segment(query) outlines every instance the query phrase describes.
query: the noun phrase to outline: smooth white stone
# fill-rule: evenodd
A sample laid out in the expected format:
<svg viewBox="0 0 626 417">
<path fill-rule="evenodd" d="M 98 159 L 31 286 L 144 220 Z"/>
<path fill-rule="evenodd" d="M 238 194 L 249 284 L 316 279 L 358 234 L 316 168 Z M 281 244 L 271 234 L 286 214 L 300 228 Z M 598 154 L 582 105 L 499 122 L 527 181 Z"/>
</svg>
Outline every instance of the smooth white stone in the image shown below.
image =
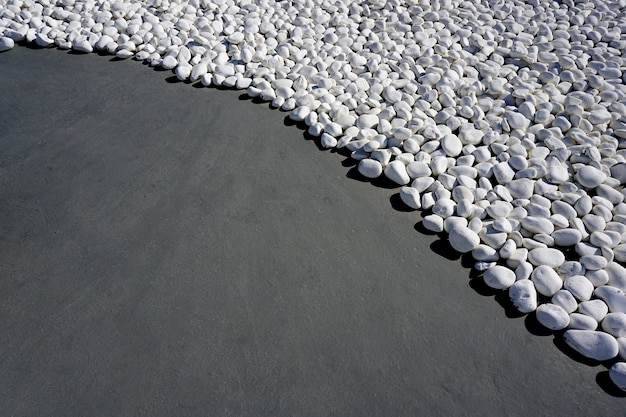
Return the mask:
<svg viewBox="0 0 626 417">
<path fill-rule="evenodd" d="M 598 327 L 598 323 L 595 319 L 590 316 L 578 313 L 571 313 L 570 316 L 570 322 L 567 329 L 578 330 L 596 330 Z"/>
<path fill-rule="evenodd" d="M 618 362 L 613 364 L 609 370 L 609 375 L 613 383 L 619 388 L 624 391 L 626 391 L 626 363 L 622 362 Z"/>
<path fill-rule="evenodd" d="M 569 290 L 563 289 L 558 291 L 552 296 L 551 301 L 554 304 L 561 306 L 566 312 L 571 313 L 575 311 L 578 307 L 578 302 Z"/>
<path fill-rule="evenodd" d="M 181 64 L 176 67 L 175 72 L 176 76 L 179 80 L 184 81 L 188 79 L 191 73 L 192 67 L 188 64 Z"/>
<path fill-rule="evenodd" d="M 552 297 L 556 292 L 562 288 L 563 282 L 555 270 L 551 267 L 545 265 L 541 265 L 536 267 L 531 275 L 531 279 L 536 287 L 537 292 L 547 297 Z"/>
<path fill-rule="evenodd" d="M 467 219 L 457 216 L 451 216 L 449 217 L 444 219 L 444 231 L 448 233 L 449 233 L 453 230 L 459 227 L 468 227 L 468 223 Z"/>
<path fill-rule="evenodd" d="M 471 251 L 477 247 L 480 243 L 480 239 L 478 235 L 473 231 L 467 227 L 458 227 L 450 232 L 449 239 L 451 246 L 457 251 L 462 253 L 466 253 Z"/>
<path fill-rule="evenodd" d="M 511 129 L 518 129 L 525 130 L 529 127 L 530 121 L 523 114 L 510 111 L 505 111 L 504 118 L 508 123 Z"/>
<path fill-rule="evenodd" d="M 15 46 L 15 43 L 13 39 L 5 36 L 1 36 L 3 37 L 0 37 L 0 52 L 2 52 L 10 50 Z"/>
<path fill-rule="evenodd" d="M 537 309 L 537 293 L 532 281 L 525 279 L 519 280 L 512 284 L 509 289 L 509 297 L 517 309 L 522 313 L 529 313 Z"/>
<path fill-rule="evenodd" d="M 379 122 L 379 120 L 378 116 L 371 114 L 364 114 L 359 116 L 356 122 L 356 126 L 361 129 L 368 128 L 372 128 L 376 126 Z"/>
<path fill-rule="evenodd" d="M 597 255 L 586 255 L 580 257 L 580 262 L 585 268 L 585 269 L 590 271 L 604 269 L 607 265 L 608 261 L 604 257 Z"/>
<path fill-rule="evenodd" d="M 488 215 L 494 219 L 503 219 L 509 216 L 513 209 L 513 207 L 510 203 L 503 201 L 499 200 L 495 200 L 489 205 L 491 206 L 486 207 L 486 211 Z"/>
<path fill-rule="evenodd" d="M 521 280 L 525 280 L 530 279 L 530 277 L 534 268 L 533 267 L 529 262 L 522 262 L 516 267 L 515 272 L 516 278 L 518 281 Z"/>
<path fill-rule="evenodd" d="M 535 266 L 544 265 L 549 267 L 556 268 L 563 264 L 565 262 L 565 258 L 564 254 L 560 251 L 556 249 L 550 248 L 538 248 L 530 251 L 528 257 L 529 261 Z"/>
<path fill-rule="evenodd" d="M 609 262 L 604 269 L 607 273 L 609 277 L 609 281 L 608 284 L 613 287 L 615 287 L 623 291 L 626 291 L 626 268 L 619 264 L 615 262 Z"/>
<path fill-rule="evenodd" d="M 617 288 L 610 286 L 602 286 L 597 288 L 594 292 L 594 296 L 598 298 L 606 303 L 608 307 L 610 312 L 622 312 L 626 313 L 626 294 L 621 290 Z"/>
<path fill-rule="evenodd" d="M 292 110 L 289 114 L 290 119 L 291 119 L 298 122 L 303 121 L 308 115 L 311 111 L 308 107 L 304 106 L 299 106 Z"/>
<path fill-rule="evenodd" d="M 500 256 L 504 259 L 509 259 L 514 254 L 517 249 L 517 244 L 514 240 L 510 239 L 508 239 L 501 247 L 499 252 Z"/>
<path fill-rule="evenodd" d="M 385 176 L 394 182 L 400 185 L 404 185 L 408 184 L 411 180 L 407 172 L 406 167 L 403 163 L 397 160 L 394 160 L 388 164 L 384 171 Z"/>
<path fill-rule="evenodd" d="M 567 344 L 579 353 L 586 357 L 600 361 L 612 359 L 618 355 L 619 351 L 618 343 L 614 337 L 604 332 L 585 330 L 567 330 L 563 336 Z"/>
<path fill-rule="evenodd" d="M 570 324 L 570 318 L 568 313 L 561 307 L 557 305 L 549 303 L 544 303 L 546 304 L 539 305 L 536 310 L 536 318 L 543 326 L 551 330 L 559 330 L 564 329 Z"/>
<path fill-rule="evenodd" d="M 626 314 L 621 312 L 615 312 L 613 313 L 608 313 L 602 321 L 601 326 L 604 331 L 616 337 L 626 337 Z"/>
<path fill-rule="evenodd" d="M 323 147 L 327 149 L 335 147 L 337 144 L 337 139 L 327 133 L 323 133 L 320 138 L 320 142 L 322 146 Z"/>
<path fill-rule="evenodd" d="M 432 172 L 428 164 L 424 162 L 419 161 L 415 161 L 408 164 L 406 168 L 407 172 L 411 178 L 417 178 L 426 177 L 430 176 Z"/>
<path fill-rule="evenodd" d="M 510 269 L 503 266 L 497 265 L 492 267 L 485 271 L 483 277 L 485 284 L 492 288 L 497 289 L 506 289 L 512 286 L 516 281 L 515 273 Z"/>
<path fill-rule="evenodd" d="M 72 42 L 72 47 L 75 51 L 85 53 L 89 53 L 93 52 L 93 48 L 86 37 L 79 37 Z M 0 48 L 1 50 L 1 45 Z"/>
<path fill-rule="evenodd" d="M 580 275 L 576 275 L 566 279 L 564 284 L 564 288 L 570 291 L 574 297 L 582 301 L 588 301 L 591 297 L 593 293 L 594 289 L 593 284 L 585 277 Z"/>
<path fill-rule="evenodd" d="M 621 338 L 617 338 L 617 340 L 619 347 L 619 355 L 622 360 L 626 359 L 626 338 L 624 337 L 619 337 Z"/>
<path fill-rule="evenodd" d="M 472 250 L 472 256 L 475 260 L 480 261 L 485 261 L 489 262 L 496 261 L 500 258 L 497 250 L 489 246 L 483 244 L 479 244 L 476 248 Z M 445 227 L 445 221 L 444 224 Z"/>
<path fill-rule="evenodd" d="M 174 69 L 178 64 L 178 62 L 175 57 L 171 55 L 168 55 L 163 58 L 161 65 L 164 69 L 169 70 Z"/>
<path fill-rule="evenodd" d="M 400 191 L 400 196 L 402 201 L 409 207 L 415 209 L 421 209 L 421 198 L 418 190 L 412 187 L 402 187 Z M 366 160 L 360 161 L 362 162 Z M 382 166 L 381 171 L 382 173 Z"/>
<path fill-rule="evenodd" d="M 502 162 L 497 164 L 493 165 L 492 171 L 497 181 L 501 184 L 506 184 L 510 182 L 514 179 L 515 172 L 510 166 L 507 162 Z"/>
<path fill-rule="evenodd" d="M 370 158 L 365 158 L 360 161 L 358 165 L 358 171 L 363 175 L 368 178 L 372 178 L 373 179 L 378 177 L 382 174 L 383 170 L 382 164 L 378 161 Z"/>
<path fill-rule="evenodd" d="M 554 230 L 554 224 L 549 219 L 540 217 L 531 216 L 527 216 L 520 221 L 522 227 L 532 233 L 541 233 L 552 234 Z"/>
<path fill-rule="evenodd" d="M 604 270 L 598 270 L 596 271 L 585 271 L 585 275 L 595 287 L 599 287 L 608 284 L 609 280 L 608 273 Z"/>
<path fill-rule="evenodd" d="M 453 215 L 454 214 L 456 205 L 454 201 L 449 198 L 438 198 L 436 202 L 432 208 L 433 213 L 438 215 L 445 219 Z"/>
<path fill-rule="evenodd" d="M 555 230 L 551 235 L 556 245 L 565 247 L 574 245 L 580 242 L 582 238 L 582 235 L 580 231 L 576 229 L 568 229 Z"/>
<path fill-rule="evenodd" d="M 506 184 L 506 187 L 509 191 L 514 199 L 529 199 L 533 195 L 534 189 L 534 181 L 529 179 L 516 179 Z"/>
<path fill-rule="evenodd" d="M 445 151 L 446 155 L 452 157 L 456 157 L 461 154 L 463 145 L 460 139 L 456 135 L 450 134 L 446 134 L 441 140 L 441 148 Z"/>
<path fill-rule="evenodd" d="M 437 215 L 432 214 L 424 217 L 422 223 L 424 227 L 428 230 L 437 233 L 441 233 L 444 229 L 444 219 Z"/>
<path fill-rule="evenodd" d="M 422 177 L 420 178 L 416 178 L 416 179 L 412 181 L 411 186 L 416 189 L 421 193 L 429 189 L 435 183 L 435 179 L 431 177 Z"/>
<path fill-rule="evenodd" d="M 587 188 L 592 189 L 596 187 L 606 180 L 607 176 L 601 171 L 591 166 L 582 166 L 577 172 L 575 177 L 579 184 Z"/>
<path fill-rule="evenodd" d="M 609 309 L 607 305 L 604 301 L 600 300 L 592 300 L 581 302 L 578 306 L 578 312 L 589 316 L 594 318 L 597 322 L 601 322 L 608 313 Z"/>
</svg>

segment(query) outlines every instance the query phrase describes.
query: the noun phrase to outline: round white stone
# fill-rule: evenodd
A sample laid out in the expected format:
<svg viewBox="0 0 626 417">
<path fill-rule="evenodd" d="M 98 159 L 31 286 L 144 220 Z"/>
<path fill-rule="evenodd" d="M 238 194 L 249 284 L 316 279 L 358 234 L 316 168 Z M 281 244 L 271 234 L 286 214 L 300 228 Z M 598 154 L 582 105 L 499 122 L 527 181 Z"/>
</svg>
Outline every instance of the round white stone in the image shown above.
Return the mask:
<svg viewBox="0 0 626 417">
<path fill-rule="evenodd" d="M 515 283 L 516 279 L 514 271 L 506 267 L 498 265 L 495 265 L 485 271 L 483 277 L 485 284 L 492 288 L 497 289 L 506 289 L 510 287 Z"/>
<path fill-rule="evenodd" d="M 449 236 L 449 240 L 452 247 L 459 252 L 466 253 L 471 251 L 477 247 L 480 243 L 480 239 L 478 235 L 473 231 L 467 227 L 457 227 L 450 232 Z M 513 275 L 514 278 L 514 272 Z"/>
<path fill-rule="evenodd" d="M 441 233 L 444 229 L 444 219 L 436 214 L 432 214 L 424 217 L 422 222 L 424 227 L 428 230 L 437 233 Z"/>
<path fill-rule="evenodd" d="M 382 165 L 379 161 L 368 158 L 360 160 L 358 166 L 358 171 L 364 176 L 368 178 L 377 178 L 382 174 L 383 170 Z"/>
<path fill-rule="evenodd" d="M 549 303 L 546 303 L 538 306 L 536 310 L 536 318 L 543 326 L 551 330 L 559 330 L 564 329 L 568 326 L 570 321 L 569 314 L 561 307 L 557 305 Z"/>
</svg>

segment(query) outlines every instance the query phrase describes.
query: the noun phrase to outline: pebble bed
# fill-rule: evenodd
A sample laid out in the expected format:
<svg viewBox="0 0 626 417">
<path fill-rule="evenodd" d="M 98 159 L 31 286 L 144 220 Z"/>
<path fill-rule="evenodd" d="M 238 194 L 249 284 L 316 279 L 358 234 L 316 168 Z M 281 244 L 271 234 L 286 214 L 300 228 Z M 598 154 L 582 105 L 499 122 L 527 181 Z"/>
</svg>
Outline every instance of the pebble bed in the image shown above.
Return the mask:
<svg viewBox="0 0 626 417">
<path fill-rule="evenodd" d="M 400 186 L 401 200 L 411 208 L 424 211 L 423 227 L 433 232 L 445 232 L 453 249 L 471 255 L 487 286 L 507 292 L 520 313 L 534 313 L 541 325 L 562 334 L 567 344 L 585 357 L 610 363 L 610 377 L 617 386 L 626 391 L 626 189 L 626 1 L 551 1 L 368 0 L 360 3 L 341 0 L 194 0 L 188 1 L 0 0 L 0 52 L 22 41 L 86 53 L 100 51 L 173 70 L 179 79 L 240 89 L 288 112 L 292 120 L 304 123 L 325 148 L 345 148 L 358 163 L 358 171 L 367 178 L 385 176 Z"/>
</svg>

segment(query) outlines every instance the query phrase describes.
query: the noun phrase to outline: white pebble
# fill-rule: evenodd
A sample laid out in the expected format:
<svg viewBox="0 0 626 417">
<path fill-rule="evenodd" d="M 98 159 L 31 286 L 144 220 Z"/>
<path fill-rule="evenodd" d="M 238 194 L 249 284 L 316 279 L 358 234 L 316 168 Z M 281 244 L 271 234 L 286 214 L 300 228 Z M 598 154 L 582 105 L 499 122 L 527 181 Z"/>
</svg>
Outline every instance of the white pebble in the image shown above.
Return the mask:
<svg viewBox="0 0 626 417">
<path fill-rule="evenodd" d="M 459 252 L 464 253 L 470 252 L 477 247 L 480 243 L 480 239 L 478 235 L 473 231 L 467 227 L 458 227 L 451 231 L 449 235 L 449 240 L 452 247 Z M 513 283 L 515 280 L 513 272 Z"/>
<path fill-rule="evenodd" d="M 595 319 L 590 316 L 579 313 L 570 313 L 570 322 L 567 329 L 580 330 L 596 330 L 598 327 L 598 323 Z"/>
<path fill-rule="evenodd" d="M 536 318 L 543 326 L 551 330 L 558 330 L 565 329 L 569 325 L 570 321 L 569 314 L 561 307 L 557 305 L 549 303 L 545 303 L 538 306 L 536 310 Z"/>
<path fill-rule="evenodd" d="M 603 330 L 612 335 L 616 337 L 626 337 L 626 314 L 621 312 L 614 312 L 606 315 L 602 321 L 601 326 Z"/>
<path fill-rule="evenodd" d="M 506 289 L 510 287 L 515 283 L 516 279 L 514 271 L 506 267 L 498 265 L 495 265 L 484 272 L 483 278 L 486 284 L 490 287 L 496 289 Z"/>
<path fill-rule="evenodd" d="M 532 264 L 536 266 L 543 265 L 554 268 L 558 267 L 565 262 L 565 258 L 564 254 L 560 251 L 556 249 L 550 248 L 538 248 L 530 251 L 528 255 L 528 259 Z"/>
<path fill-rule="evenodd" d="M 8 37 L 3 36 L 1 37 L 0 38 L 0 52 L 2 52 L 10 50 L 15 46 L 15 43 L 13 39 Z"/>
<path fill-rule="evenodd" d="M 537 266 L 531 275 L 531 279 L 536 287 L 537 292 L 547 297 L 551 297 L 562 288 L 563 284 L 562 280 L 554 269 L 545 265 Z"/>
<path fill-rule="evenodd" d="M 411 180 L 407 172 L 406 167 L 403 163 L 397 160 L 393 160 L 395 161 L 390 162 L 384 170 L 385 176 L 394 182 L 400 185 L 404 185 L 408 184 Z"/>
<path fill-rule="evenodd" d="M 382 174 L 383 170 L 382 164 L 378 161 L 373 159 L 365 158 L 360 161 L 358 165 L 358 171 L 363 175 L 368 178 L 374 179 L 378 177 Z"/>
<path fill-rule="evenodd" d="M 626 391 L 626 363 L 622 362 L 618 362 L 613 364 L 609 370 L 609 375 L 613 383 L 619 388 L 624 391 Z"/>
<path fill-rule="evenodd" d="M 586 357 L 600 361 L 612 359 L 618 355 L 619 351 L 618 344 L 614 337 L 604 332 L 585 330 L 567 330 L 563 336 L 567 344 L 579 353 Z"/>
<path fill-rule="evenodd" d="M 515 307 L 522 313 L 529 313 L 537 309 L 537 292 L 532 281 L 526 279 L 522 279 L 512 284 L 509 289 L 509 296 Z"/>
</svg>

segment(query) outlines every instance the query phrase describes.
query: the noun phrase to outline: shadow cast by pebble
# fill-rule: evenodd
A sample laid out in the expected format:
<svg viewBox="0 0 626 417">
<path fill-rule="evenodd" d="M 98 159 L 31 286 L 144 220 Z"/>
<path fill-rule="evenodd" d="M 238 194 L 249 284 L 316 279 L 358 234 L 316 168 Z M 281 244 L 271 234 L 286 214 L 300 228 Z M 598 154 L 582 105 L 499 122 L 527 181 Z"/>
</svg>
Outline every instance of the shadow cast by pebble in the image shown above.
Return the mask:
<svg viewBox="0 0 626 417">
<path fill-rule="evenodd" d="M 453 261 L 456 261 L 460 259 L 462 254 L 458 252 L 452 247 L 447 239 L 438 239 L 430 245 L 430 249 L 435 253 L 446 259 Z"/>
<path fill-rule="evenodd" d="M 617 387 L 610 378 L 609 371 L 605 370 L 598 373 L 596 377 L 596 381 L 599 387 L 606 393 L 611 396 L 618 398 L 626 398 L 626 392 Z"/>
<path fill-rule="evenodd" d="M 400 212 L 414 212 L 415 210 L 404 203 L 401 198 L 400 193 L 394 193 L 390 198 L 390 203 L 392 208 Z"/>
<path fill-rule="evenodd" d="M 550 336 L 554 334 L 553 331 L 545 327 L 537 320 L 535 312 L 530 312 L 526 317 L 524 321 L 525 326 L 528 332 L 536 336 Z"/>
<path fill-rule="evenodd" d="M 579 363 L 592 367 L 596 367 L 600 365 L 605 364 L 607 368 L 612 364 L 609 362 L 602 362 L 592 359 L 586 357 L 581 354 L 569 346 L 566 342 L 563 336 L 563 332 L 559 332 L 561 333 L 555 334 L 553 341 L 554 346 L 571 359 Z"/>
</svg>

